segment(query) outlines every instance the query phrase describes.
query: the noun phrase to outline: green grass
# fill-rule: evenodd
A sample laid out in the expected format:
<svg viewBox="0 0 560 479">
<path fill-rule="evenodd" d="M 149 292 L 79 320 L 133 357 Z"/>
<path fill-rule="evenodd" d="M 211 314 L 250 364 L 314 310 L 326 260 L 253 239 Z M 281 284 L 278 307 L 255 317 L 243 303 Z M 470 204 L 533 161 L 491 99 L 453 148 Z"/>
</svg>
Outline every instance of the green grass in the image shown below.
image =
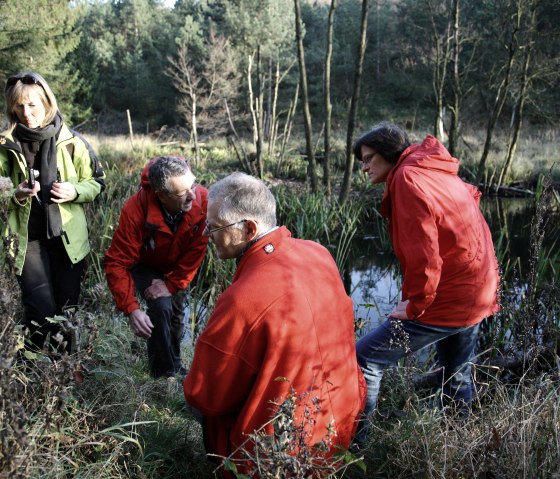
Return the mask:
<svg viewBox="0 0 560 479">
<path fill-rule="evenodd" d="M 148 376 L 144 341 L 132 335 L 122 315 L 115 311 L 102 269 L 102 256 L 110 241 L 123 203 L 139 186 L 139 173 L 151 157 L 160 154 L 188 154 L 185 148 L 175 145 L 161 147 L 147 137 L 137 137 L 133 147 L 127 137 L 115 138 L 88 137 L 104 162 L 107 173 L 107 191 L 87 209 L 93 250 L 83 288 L 83 306 L 79 313 L 84 325 L 81 353 L 51 365 L 40 358 L 24 367 L 13 362 L 21 340 L 15 322 L 21 313 L 19 290 L 7 263 L 2 264 L 0 305 L 5 313 L 0 318 L 0 478 L 120 478 L 211 478 L 215 467 L 204 456 L 200 426 L 185 405 L 180 381 L 154 380 Z M 557 282 L 560 259 L 557 242 L 547 249 L 535 248 L 533 271 L 517 271 L 525 280 L 532 274 L 532 294 L 518 298 L 513 282 L 504 285 L 503 312 L 487 332 L 488 350 L 477 368 L 478 401 L 473 415 L 460 423 L 431 407 L 439 391 L 414 389 L 411 377 L 418 372 L 406 361 L 384 378 L 379 402 L 382 415 L 375 416 L 369 447 L 363 452 L 367 471 L 364 475 L 358 467 L 345 472 L 344 477 L 369 478 L 557 477 L 560 460 L 560 386 L 555 356 L 534 342 L 524 318 L 539 318 L 538 327 L 546 331 L 546 340 L 558 349 L 560 315 Z M 281 165 L 279 178 L 269 173 L 277 167 L 273 160 L 266 159 L 267 178 L 278 199 L 279 217 L 295 236 L 319 241 L 330 249 L 341 271 L 345 267 L 354 235 L 364 227 L 364 221 L 376 222 L 379 248 L 389 247 L 385 225 L 376 212 L 380 190 L 372 190 L 361 175 L 356 177 L 354 194 L 344 206 L 321 192 L 310 194 L 306 185 L 295 180 L 304 178 L 306 166 L 294 146 Z M 236 264 L 217 260 L 212 245 L 191 291 L 192 306 L 199 312 L 203 304 L 211 310 L 219 294 L 229 285 Z M 227 173 L 241 168 L 233 152 L 224 141 L 207 145 L 195 173 L 206 186 Z M 504 375 L 497 362 L 507 350 L 510 333 L 517 325 L 524 333 L 526 360 L 517 374 Z M 520 159 L 540 154 L 536 143 L 545 141 L 543 157 L 557 138 L 543 134 L 520 146 Z M 517 269 L 517 265 L 499 245 L 507 241 L 506 234 L 496 242 L 502 265 Z M 194 334 L 203 326 L 194 313 L 189 322 Z M 184 364 L 190 364 L 193 348 L 184 347 Z M 521 163 L 513 172 L 514 176 L 525 171 Z M 558 208 L 551 196 L 547 208 Z M 544 159 L 540 156 L 532 161 L 539 166 Z"/>
</svg>

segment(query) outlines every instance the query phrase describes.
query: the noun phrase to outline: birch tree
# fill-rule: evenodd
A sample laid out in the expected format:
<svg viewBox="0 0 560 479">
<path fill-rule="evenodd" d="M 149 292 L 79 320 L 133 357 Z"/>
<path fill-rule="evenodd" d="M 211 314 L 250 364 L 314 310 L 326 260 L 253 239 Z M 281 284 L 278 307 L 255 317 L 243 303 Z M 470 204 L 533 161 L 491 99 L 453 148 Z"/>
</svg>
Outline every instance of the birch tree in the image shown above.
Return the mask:
<svg viewBox="0 0 560 479">
<path fill-rule="evenodd" d="M 188 44 L 184 41 L 179 45 L 176 56 L 168 56 L 168 65 L 165 70 L 165 74 L 170 78 L 173 85 L 180 95 L 177 104 L 177 111 L 190 128 L 191 140 L 197 161 L 200 159 L 199 140 L 199 133 L 201 129 L 213 134 L 219 134 L 225 132 L 232 114 L 228 107 L 228 102 L 237 95 L 237 90 L 239 83 L 239 77 L 235 69 L 236 64 L 228 40 L 211 32 L 206 44 L 205 56 L 201 58 L 191 54 Z"/>
<path fill-rule="evenodd" d="M 519 74 L 519 87 L 513 112 L 513 126 L 507 152 L 499 177 L 497 184 L 498 189 L 504 184 L 511 164 L 514 158 L 522 124 L 524 107 L 528 97 L 530 89 L 530 85 L 534 78 L 531 73 L 532 61 L 534 53 L 536 26 L 537 0 L 530 0 L 524 3 L 524 7 L 527 11 L 526 39 L 523 48 L 523 60 L 522 67 Z"/>
<path fill-rule="evenodd" d="M 448 141 L 448 149 L 450 154 L 454 156 L 457 152 L 457 146 L 459 135 L 460 111 L 462 99 L 462 90 L 460 76 L 460 52 L 461 44 L 459 19 L 460 15 L 460 4 L 459 0 L 452 0 L 452 26 L 451 30 L 452 46 L 452 50 L 451 61 L 452 65 L 451 80 L 452 100 L 449 106 L 451 117 L 449 128 Z"/>
<path fill-rule="evenodd" d="M 300 0 L 294 0 L 295 26 L 296 39 L 298 54 L 298 58 L 300 77 L 300 84 L 302 95 L 302 100 L 304 123 L 306 146 L 306 155 L 308 163 L 307 171 L 311 186 L 311 190 L 314 192 L 317 190 L 318 182 L 316 170 L 316 165 L 314 149 L 312 139 L 312 127 L 307 81 L 307 74 L 305 64 L 305 59 L 303 41 L 303 30 L 302 26 Z"/>
<path fill-rule="evenodd" d="M 332 104 L 331 103 L 331 65 L 333 45 L 334 17 L 335 11 L 337 7 L 337 0 L 331 0 L 327 23 L 327 34 L 325 51 L 324 80 L 324 103 L 325 115 L 324 146 L 323 183 L 329 196 L 331 193 L 330 168 L 330 151 Z"/>
<path fill-rule="evenodd" d="M 360 37 L 357 50 L 353 89 L 348 117 L 347 135 L 346 142 L 346 166 L 339 198 L 342 203 L 347 199 L 350 190 L 353 173 L 354 162 L 354 158 L 352 154 L 352 147 L 357 111 L 357 107 L 360 95 L 360 87 L 365 53 L 367 41 L 367 22 L 369 5 L 367 0 L 362 0 L 362 4 L 360 28 Z"/>
<path fill-rule="evenodd" d="M 426 9 L 429 13 L 429 17 L 431 28 L 431 34 L 433 51 L 432 82 L 435 101 L 435 111 L 433 127 L 433 135 L 441 141 L 445 141 L 444 120 L 445 94 L 445 88 L 447 77 L 447 70 L 450 58 L 451 46 L 451 18 L 447 12 L 446 3 L 435 0 L 425 0 Z M 439 19 L 442 15 L 446 16 L 445 29 L 442 34 L 439 27 Z"/>
<path fill-rule="evenodd" d="M 225 31 L 232 42 L 241 53 L 244 60 L 240 67 L 244 69 L 249 112 L 251 116 L 251 129 L 258 173 L 261 178 L 264 173 L 264 158 L 266 135 L 272 131 L 269 127 L 274 121 L 266 115 L 271 115 L 273 110 L 271 103 L 276 101 L 270 94 L 275 90 L 273 69 L 268 66 L 274 64 L 286 64 L 288 70 L 291 62 L 289 53 L 293 47 L 292 33 L 293 27 L 292 4 L 290 0 L 240 0 L 225 3 Z M 270 92 L 267 99 L 268 102 L 265 106 L 265 95 L 266 91 Z"/>
</svg>

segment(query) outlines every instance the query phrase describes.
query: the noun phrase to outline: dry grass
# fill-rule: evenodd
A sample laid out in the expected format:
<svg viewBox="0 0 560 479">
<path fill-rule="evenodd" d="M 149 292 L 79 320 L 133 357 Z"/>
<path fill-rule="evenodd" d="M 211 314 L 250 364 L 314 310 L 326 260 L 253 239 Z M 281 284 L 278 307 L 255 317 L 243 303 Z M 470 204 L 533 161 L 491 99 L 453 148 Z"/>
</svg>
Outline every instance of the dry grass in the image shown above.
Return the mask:
<svg viewBox="0 0 560 479">
<path fill-rule="evenodd" d="M 154 140 L 137 136 L 134 148 L 127 137 L 115 139 L 86 135 L 109 169 L 108 190 L 89 209 L 91 236 L 94 247 L 84 287 L 82 307 L 78 314 L 85 325 L 80 353 L 53 363 L 41 357 L 31 362 L 15 362 L 23 341 L 17 325 L 21 313 L 19 290 L 9 262 L 1 263 L 0 291 L 0 479 L 37 478 L 208 478 L 213 477 L 213 468 L 204 458 L 200 426 L 185 408 L 180 383 L 152 380 L 146 373 L 145 344 L 131 334 L 120 314 L 116 313 L 104 279 L 101 257 L 110 240 L 123 200 L 138 187 L 138 173 L 148 160 L 157 154 L 185 153 L 174 145 L 160 148 Z M 409 382 L 410 371 L 400 370 L 384 379 L 380 403 L 387 414 L 374 420 L 370 446 L 364 451 L 367 473 L 348 469 L 343 477 L 392 478 L 560 478 L 560 414 L 558 345 L 554 353 L 545 367 L 533 364 L 508 383 L 497 375 L 484 377 L 477 407 L 470 418 L 460 421 L 432 408 L 435 392 L 419 397 Z M 544 132 L 519 148 L 519 155 L 532 165 L 554 158 L 556 135 Z M 237 166 L 226 149 L 222 147 L 217 154 L 207 153 L 197 173 L 209 182 L 224 171 Z M 218 269 L 210 262 L 197 294 L 204 295 L 208 284 L 219 285 L 212 297 L 226 284 L 232 268 Z M 5 224 L 7 207 L 5 202 L 0 209 L 0 223 Z M 218 158 L 227 163 L 224 170 L 220 169 Z M 556 305 L 550 312 L 551 321 L 557 313 Z M 185 364 L 189 364 L 190 350 L 185 352 Z"/>
<path fill-rule="evenodd" d="M 552 180 L 560 186 L 560 157 L 558 152 L 559 130 L 552 129 L 534 129 L 529 132 L 523 132 L 518 141 L 516 153 L 508 174 L 507 183 L 519 183 L 530 186 L 535 187 L 540 175 L 546 175 L 552 170 Z M 485 141 L 485 132 L 481 130 L 469 130 L 464 132 L 460 146 L 459 158 L 461 163 L 461 172 L 469 179 L 474 178 Z M 507 132 L 498 131 L 494 136 L 493 144 L 490 151 L 487 162 L 484 183 L 489 183 L 489 180 L 498 176 L 506 155 L 509 138 Z"/>
<path fill-rule="evenodd" d="M 560 475 L 560 382 L 557 374 L 543 374 L 532 377 L 526 376 L 516 385 L 508 385 L 496 380 L 492 383 L 469 418 L 459 419 L 427 406 L 414 397 L 409 395 L 405 410 L 388 418 L 377 417 L 372 423 L 371 440 L 365 459 L 368 469 L 367 478 L 554 478 Z M 388 381 L 394 385 L 396 380 Z"/>
</svg>

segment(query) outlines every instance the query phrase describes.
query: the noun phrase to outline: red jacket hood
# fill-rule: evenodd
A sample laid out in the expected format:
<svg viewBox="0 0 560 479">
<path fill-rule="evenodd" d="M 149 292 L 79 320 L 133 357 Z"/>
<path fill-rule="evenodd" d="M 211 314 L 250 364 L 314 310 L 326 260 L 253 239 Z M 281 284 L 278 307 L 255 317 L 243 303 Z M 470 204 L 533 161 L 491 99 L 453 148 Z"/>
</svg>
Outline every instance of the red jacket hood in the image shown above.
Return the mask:
<svg viewBox="0 0 560 479">
<path fill-rule="evenodd" d="M 149 169 L 154 162 L 156 160 L 152 158 L 143 170 L 141 174 L 141 187 L 147 189 L 151 190 L 151 188 L 148 177 Z"/>
<path fill-rule="evenodd" d="M 405 166 L 410 166 L 424 168 L 432 170 L 437 170 L 450 174 L 457 175 L 459 167 L 459 162 L 456 158 L 452 157 L 443 144 L 432 135 L 428 135 L 421 144 L 413 144 L 404 151 L 397 163 L 389 175 L 388 182 L 398 168 Z"/>
<path fill-rule="evenodd" d="M 387 177 L 385 191 L 381 202 L 380 213 L 387 218 L 390 216 L 390 192 L 393 179 L 398 170 L 407 167 L 415 167 L 444 173 L 457 176 L 459 167 L 459 161 L 451 155 L 442 143 L 432 135 L 428 135 L 421 144 L 414 144 L 408 147 L 402 154 L 394 167 L 392 168 Z"/>
</svg>

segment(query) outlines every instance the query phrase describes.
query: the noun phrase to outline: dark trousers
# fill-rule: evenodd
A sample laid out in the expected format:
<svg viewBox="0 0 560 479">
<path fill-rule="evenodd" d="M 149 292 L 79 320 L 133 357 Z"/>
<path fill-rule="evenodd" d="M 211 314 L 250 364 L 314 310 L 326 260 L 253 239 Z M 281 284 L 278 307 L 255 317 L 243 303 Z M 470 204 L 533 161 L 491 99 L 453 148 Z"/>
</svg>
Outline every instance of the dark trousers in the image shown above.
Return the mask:
<svg viewBox="0 0 560 479">
<path fill-rule="evenodd" d="M 26 253 L 22 274 L 17 278 L 21 289 L 24 309 L 24 325 L 30 331 L 28 343 L 32 349 L 42 349 L 48 336 L 51 338 L 49 345 L 60 352 L 69 349 L 69 338 L 64 335 L 57 324 L 50 323 L 46 318 L 51 318 L 56 315 L 63 315 L 74 310 L 78 304 L 82 276 L 85 264 L 84 260 L 74 264 L 70 261 L 60 237 L 50 239 L 29 241 Z M 58 333 L 62 335 L 63 343 L 53 340 Z"/>
<path fill-rule="evenodd" d="M 151 374 L 155 377 L 165 376 L 170 377 L 181 371 L 182 366 L 180 354 L 180 346 L 184 333 L 185 327 L 184 323 L 186 290 L 181 290 L 169 297 L 164 297 L 153 300 L 147 300 L 144 295 L 144 290 L 151 285 L 153 279 L 164 280 L 164 275 L 160 272 L 140 264 L 134 267 L 131 271 L 137 291 L 146 302 L 147 306 L 147 313 L 153 325 L 152 335 L 147 341 L 148 360 Z"/>
</svg>

